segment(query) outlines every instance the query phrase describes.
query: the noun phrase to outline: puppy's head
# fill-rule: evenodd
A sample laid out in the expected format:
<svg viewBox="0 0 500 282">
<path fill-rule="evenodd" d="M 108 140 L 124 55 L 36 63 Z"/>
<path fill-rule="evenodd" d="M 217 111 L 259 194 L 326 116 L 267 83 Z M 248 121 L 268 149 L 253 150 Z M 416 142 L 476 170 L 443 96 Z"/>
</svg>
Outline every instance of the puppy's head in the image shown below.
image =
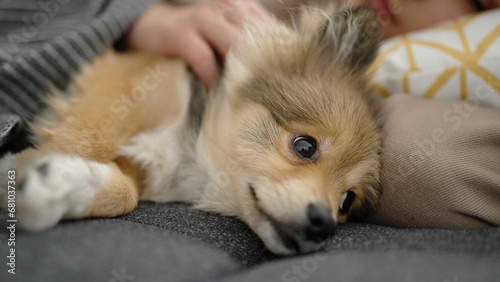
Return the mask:
<svg viewBox="0 0 500 282">
<path fill-rule="evenodd" d="M 291 29 L 279 24 L 271 28 L 250 28 L 229 56 L 225 84 L 225 91 L 232 109 L 231 120 L 231 154 L 241 167 L 240 184 L 238 188 L 238 199 L 242 217 L 262 239 L 270 250 L 282 254 L 292 254 L 312 251 L 318 249 L 326 238 L 334 232 L 337 224 L 353 218 L 361 218 L 374 208 L 380 195 L 379 178 L 381 140 L 369 103 L 370 98 L 366 85 L 365 70 L 375 57 L 380 32 L 373 13 L 364 9 L 346 10 L 331 14 L 317 8 L 307 8 L 302 13 L 300 27 Z"/>
</svg>

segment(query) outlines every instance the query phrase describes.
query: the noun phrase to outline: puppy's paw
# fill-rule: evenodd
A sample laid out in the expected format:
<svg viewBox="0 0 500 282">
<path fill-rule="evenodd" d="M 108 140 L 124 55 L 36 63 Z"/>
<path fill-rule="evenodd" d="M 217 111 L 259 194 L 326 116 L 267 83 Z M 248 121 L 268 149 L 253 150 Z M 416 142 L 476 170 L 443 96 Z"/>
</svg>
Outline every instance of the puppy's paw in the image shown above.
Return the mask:
<svg viewBox="0 0 500 282">
<path fill-rule="evenodd" d="M 58 154 L 51 154 L 38 159 L 33 165 L 28 167 L 24 173 L 24 177 L 18 185 L 16 197 L 17 199 L 17 211 L 16 215 L 19 224 L 22 228 L 33 231 L 37 231 L 49 228 L 57 224 L 57 222 L 64 218 L 76 218 L 80 217 L 87 207 L 90 205 L 96 194 L 103 186 L 108 169 L 107 165 L 85 160 L 79 157 L 70 156 Z"/>
</svg>

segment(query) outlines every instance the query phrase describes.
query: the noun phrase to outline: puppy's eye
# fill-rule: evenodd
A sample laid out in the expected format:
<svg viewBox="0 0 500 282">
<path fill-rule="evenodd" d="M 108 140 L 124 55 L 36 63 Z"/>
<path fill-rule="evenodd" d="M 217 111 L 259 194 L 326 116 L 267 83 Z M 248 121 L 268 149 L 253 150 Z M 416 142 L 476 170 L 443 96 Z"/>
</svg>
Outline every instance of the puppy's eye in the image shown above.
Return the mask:
<svg viewBox="0 0 500 282">
<path fill-rule="evenodd" d="M 303 158 L 310 159 L 313 157 L 317 149 L 317 144 L 313 137 L 305 136 L 301 136 L 294 139 L 292 144 L 295 152 L 298 156 Z"/>
<path fill-rule="evenodd" d="M 350 191 L 348 191 L 341 196 L 340 201 L 340 206 L 339 204 L 340 212 L 343 214 L 347 213 L 349 210 L 355 198 L 355 196 L 354 192 Z"/>
</svg>

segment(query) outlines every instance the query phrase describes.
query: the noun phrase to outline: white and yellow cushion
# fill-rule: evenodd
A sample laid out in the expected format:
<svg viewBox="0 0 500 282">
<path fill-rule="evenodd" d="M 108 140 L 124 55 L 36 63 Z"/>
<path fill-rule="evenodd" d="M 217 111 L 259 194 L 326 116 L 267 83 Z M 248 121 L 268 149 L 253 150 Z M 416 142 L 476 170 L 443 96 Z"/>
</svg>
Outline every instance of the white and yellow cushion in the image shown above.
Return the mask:
<svg viewBox="0 0 500 282">
<path fill-rule="evenodd" d="M 433 28 L 410 33 L 387 40 L 382 43 L 379 55 L 372 66 L 373 82 L 376 90 L 385 96 L 403 93 L 417 96 L 441 99 L 457 99 L 477 101 L 481 104 L 500 109 L 500 9 L 496 9 L 485 12 L 467 16 L 441 24 Z"/>
</svg>

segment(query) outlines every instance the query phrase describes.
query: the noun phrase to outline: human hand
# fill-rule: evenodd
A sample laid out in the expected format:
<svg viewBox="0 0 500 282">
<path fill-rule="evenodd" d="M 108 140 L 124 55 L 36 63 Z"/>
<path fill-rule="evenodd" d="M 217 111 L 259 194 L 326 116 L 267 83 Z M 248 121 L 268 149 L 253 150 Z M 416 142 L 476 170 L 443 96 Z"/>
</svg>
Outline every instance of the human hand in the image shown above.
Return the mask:
<svg viewBox="0 0 500 282">
<path fill-rule="evenodd" d="M 224 58 L 230 47 L 234 42 L 243 23 L 247 21 L 262 21 L 272 23 L 274 18 L 258 2 L 252 1 L 218 0 L 212 0 L 192 5 L 180 6 L 172 6 L 165 3 L 154 4 L 135 22 L 125 40 L 128 47 L 133 50 L 155 53 L 173 57 L 180 57 L 186 60 L 189 65 L 205 86 L 210 87 L 214 82 L 217 76 L 217 64 L 214 50 Z"/>
</svg>

